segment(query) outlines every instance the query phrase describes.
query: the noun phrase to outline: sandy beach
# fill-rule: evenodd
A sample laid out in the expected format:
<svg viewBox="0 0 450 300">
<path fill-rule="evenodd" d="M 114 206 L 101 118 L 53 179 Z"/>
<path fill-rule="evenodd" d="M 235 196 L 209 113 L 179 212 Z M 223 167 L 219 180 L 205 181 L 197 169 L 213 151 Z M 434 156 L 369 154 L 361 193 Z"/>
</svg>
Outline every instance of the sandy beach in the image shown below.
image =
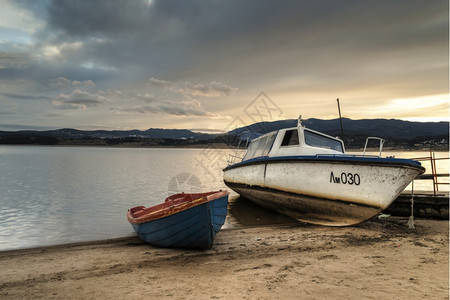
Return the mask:
<svg viewBox="0 0 450 300">
<path fill-rule="evenodd" d="M 275 222 L 265 225 L 254 223 L 250 226 L 236 226 L 222 230 L 217 236 L 213 248 L 205 251 L 157 248 L 143 243 L 136 237 L 4 252 L 0 252 L 0 299 L 33 299 L 38 298 L 53 299 L 98 299 L 115 298 L 140 299 L 163 298 L 190 299 L 389 299 L 449 299 L 449 221 L 415 219 L 416 229 L 409 229 L 406 225 L 408 218 L 390 217 L 369 221 L 357 226 L 340 228 L 316 226 L 293 222 L 284 225 L 286 220 L 274 218 Z"/>
</svg>

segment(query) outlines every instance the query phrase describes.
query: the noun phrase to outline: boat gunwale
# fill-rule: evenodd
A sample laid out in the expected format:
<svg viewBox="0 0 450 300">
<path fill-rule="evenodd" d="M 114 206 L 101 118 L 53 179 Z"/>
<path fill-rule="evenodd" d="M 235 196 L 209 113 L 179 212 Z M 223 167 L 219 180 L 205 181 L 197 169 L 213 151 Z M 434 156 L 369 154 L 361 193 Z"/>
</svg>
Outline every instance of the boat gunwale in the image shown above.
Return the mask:
<svg viewBox="0 0 450 300">
<path fill-rule="evenodd" d="M 305 162 L 314 163 L 321 163 L 325 162 L 330 163 L 350 163 L 360 165 L 366 165 L 397 166 L 408 167 L 420 170 L 422 174 L 425 172 L 425 168 L 421 164 L 421 163 L 412 159 L 396 158 L 390 158 L 388 157 L 384 158 L 376 156 L 368 156 L 340 154 L 319 154 L 315 155 L 307 155 L 285 156 L 279 156 L 275 157 L 263 156 L 251 159 L 230 165 L 224 168 L 223 171 L 227 171 L 236 168 L 250 165 L 283 162 L 297 162 L 301 163 Z"/>
<path fill-rule="evenodd" d="M 204 204 L 229 195 L 229 192 L 225 190 L 221 190 L 219 191 L 210 192 L 202 193 L 181 193 L 169 196 L 166 200 L 179 195 L 184 197 L 184 199 L 177 201 L 172 201 L 170 200 L 150 207 L 138 206 L 131 208 L 127 211 L 127 218 L 130 224 L 140 224 L 156 220 L 173 215 L 191 208 L 197 206 Z M 199 198 L 194 199 L 190 200 L 184 200 L 192 195 L 198 195 Z M 161 208 L 154 211 L 154 208 L 160 206 Z"/>
</svg>

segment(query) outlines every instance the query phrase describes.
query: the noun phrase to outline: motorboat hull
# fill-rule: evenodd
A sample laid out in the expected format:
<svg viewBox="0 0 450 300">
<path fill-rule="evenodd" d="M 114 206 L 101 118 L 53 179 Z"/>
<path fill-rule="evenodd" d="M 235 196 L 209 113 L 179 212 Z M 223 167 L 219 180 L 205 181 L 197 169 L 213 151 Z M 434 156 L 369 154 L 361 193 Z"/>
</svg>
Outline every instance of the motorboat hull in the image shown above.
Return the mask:
<svg viewBox="0 0 450 300">
<path fill-rule="evenodd" d="M 322 225 L 333 226 L 348 226 L 358 224 L 374 217 L 388 207 L 412 180 L 418 175 L 424 172 L 424 168 L 416 164 L 412 160 L 388 158 L 375 158 L 348 156 L 293 156 L 295 157 L 259 158 L 232 165 L 224 169 L 224 183 L 242 196 L 260 205 L 305 222 Z"/>
</svg>

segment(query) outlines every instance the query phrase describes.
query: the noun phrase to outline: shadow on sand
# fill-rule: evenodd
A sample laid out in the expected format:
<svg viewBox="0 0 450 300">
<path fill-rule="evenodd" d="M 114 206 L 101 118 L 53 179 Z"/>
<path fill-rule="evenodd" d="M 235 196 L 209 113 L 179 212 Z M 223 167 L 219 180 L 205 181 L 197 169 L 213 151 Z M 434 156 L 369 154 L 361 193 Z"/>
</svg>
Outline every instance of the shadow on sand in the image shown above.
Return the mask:
<svg viewBox="0 0 450 300">
<path fill-rule="evenodd" d="M 261 226 L 265 225 L 288 224 L 307 224 L 297 221 L 297 220 L 262 207 L 242 197 L 238 196 L 233 196 L 235 197 L 230 197 L 229 202 L 228 213 L 225 225 L 229 228 L 243 226 Z"/>
</svg>

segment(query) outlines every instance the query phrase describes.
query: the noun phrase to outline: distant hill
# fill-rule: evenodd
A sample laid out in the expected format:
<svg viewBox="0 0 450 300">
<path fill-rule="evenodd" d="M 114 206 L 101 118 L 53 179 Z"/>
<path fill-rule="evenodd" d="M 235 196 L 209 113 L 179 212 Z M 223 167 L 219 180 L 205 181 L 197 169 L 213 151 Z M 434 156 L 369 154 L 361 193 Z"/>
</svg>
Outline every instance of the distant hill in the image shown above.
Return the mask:
<svg viewBox="0 0 450 300">
<path fill-rule="evenodd" d="M 370 119 L 354 120 L 343 117 L 342 121 L 344 132 L 344 140 L 347 146 L 360 147 L 364 145 L 366 137 L 373 136 L 384 138 L 387 141 L 386 146 L 403 146 L 410 147 L 419 144 L 429 143 L 432 144 L 439 144 L 443 147 L 448 147 L 449 127 L 449 122 L 414 122 L 392 119 Z M 239 137 L 242 139 L 250 138 L 251 139 L 266 133 L 284 128 L 297 126 L 297 119 L 290 119 L 270 122 L 262 122 L 243 127 L 230 131 L 228 135 Z M 341 139 L 341 129 L 339 119 L 325 120 L 311 118 L 302 121 L 302 124 L 308 128 L 334 136 L 339 136 Z"/>
<path fill-rule="evenodd" d="M 184 129 L 169 129 L 151 128 L 145 131 L 137 130 L 102 130 L 86 131 L 68 128 L 43 131 L 0 131 L 0 144 L 26 144 L 49 145 L 100 145 L 111 146 L 124 145 L 148 147 L 155 146 L 168 146 L 205 145 L 209 143 L 218 143 L 232 145 L 236 145 L 240 139 L 253 138 L 269 132 L 288 127 L 295 127 L 297 123 L 296 119 L 268 122 L 262 122 L 253 124 L 233 130 L 223 135 L 200 133 Z M 416 147 L 426 145 L 436 145 L 442 148 L 448 147 L 449 122 L 413 122 L 391 119 L 375 119 L 353 120 L 345 118 L 342 120 L 344 131 L 344 140 L 347 147 L 362 147 L 367 136 L 377 136 L 387 140 L 386 146 L 409 147 Z M 314 119 L 306 119 L 301 122 L 308 128 L 334 136 L 340 136 L 341 132 L 339 119 L 328 120 Z"/>
<path fill-rule="evenodd" d="M 104 146 L 123 146 L 144 147 L 167 146 L 180 146 L 193 145 L 194 143 L 206 144 L 208 140 L 215 137 L 215 135 L 193 132 L 189 130 L 181 129 L 158 129 L 152 128 L 144 131 L 136 130 L 114 130 L 110 131 L 104 130 L 86 131 L 68 128 L 63 129 L 43 131 L 0 131 L 0 144 L 21 145 L 81 145 Z"/>
<path fill-rule="evenodd" d="M 183 139 L 197 139 L 199 140 L 211 138 L 213 135 L 203 133 L 199 133 L 184 129 L 167 129 L 151 128 L 145 131 L 135 130 L 104 130 L 86 131 L 68 128 L 44 131 L 0 131 L 0 137 L 5 136 L 42 136 L 58 138 L 70 139 L 89 138 L 110 139 L 131 137 L 148 138 L 160 138 Z"/>
<path fill-rule="evenodd" d="M 414 122 L 392 119 L 369 119 L 355 120 L 344 118 L 342 120 L 344 131 L 344 136 L 361 135 L 372 136 L 376 136 L 384 138 L 414 138 L 424 136 L 428 137 L 445 135 L 449 135 L 449 122 Z M 241 135 L 248 132 L 258 135 L 288 127 L 294 127 L 298 124 L 296 119 L 285 120 L 269 122 L 262 122 L 239 128 L 229 132 L 232 135 Z M 334 136 L 341 136 L 341 131 L 339 119 L 325 120 L 311 118 L 302 121 L 302 124 L 308 128 Z"/>
</svg>

